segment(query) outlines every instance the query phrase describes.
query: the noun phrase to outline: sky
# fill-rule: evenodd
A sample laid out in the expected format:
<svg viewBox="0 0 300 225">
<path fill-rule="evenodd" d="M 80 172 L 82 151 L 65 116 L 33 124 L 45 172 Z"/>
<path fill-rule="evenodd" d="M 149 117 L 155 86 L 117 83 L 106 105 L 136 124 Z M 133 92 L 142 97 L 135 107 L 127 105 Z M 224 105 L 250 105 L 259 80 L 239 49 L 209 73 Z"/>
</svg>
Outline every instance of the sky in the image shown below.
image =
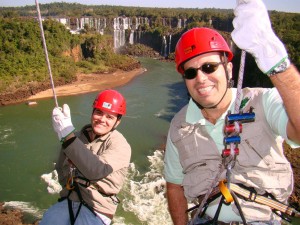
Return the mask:
<svg viewBox="0 0 300 225">
<path fill-rule="evenodd" d="M 216 8 L 227 9 L 234 8 L 236 4 L 236 0 L 38 0 L 38 3 L 43 4 L 48 3 L 57 2 L 78 3 L 86 5 L 107 5 L 130 6 L 147 7 L 170 8 L 179 8 L 177 7 L 186 8 Z M 300 0 L 263 0 L 268 10 L 273 10 L 285 12 L 293 12 L 300 13 Z M 35 0 L 0 0 L 0 6 L 8 7 L 10 6 L 14 7 L 18 6 L 35 5 Z"/>
</svg>

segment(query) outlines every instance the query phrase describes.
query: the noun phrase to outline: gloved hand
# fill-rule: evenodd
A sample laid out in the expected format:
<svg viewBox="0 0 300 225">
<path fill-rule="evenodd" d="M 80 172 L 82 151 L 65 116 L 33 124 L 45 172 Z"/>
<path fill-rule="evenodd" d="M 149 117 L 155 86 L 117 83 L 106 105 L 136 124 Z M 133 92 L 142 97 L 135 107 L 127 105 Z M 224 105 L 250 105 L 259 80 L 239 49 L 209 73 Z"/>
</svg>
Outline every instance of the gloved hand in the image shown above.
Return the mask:
<svg viewBox="0 0 300 225">
<path fill-rule="evenodd" d="M 237 6 L 234 11 L 235 17 L 233 21 L 234 30 L 231 34 L 233 40 L 237 46 L 241 49 L 246 51 L 251 54 L 255 59 L 257 64 L 261 71 L 267 74 L 272 71 L 274 67 L 275 67 L 288 57 L 288 55 L 285 48 L 283 44 L 275 34 L 272 29 L 270 21 L 267 10 L 262 0 L 237 0 Z"/>
<path fill-rule="evenodd" d="M 70 134 L 75 130 L 71 120 L 70 109 L 68 105 L 66 104 L 64 104 L 62 108 L 58 107 L 56 107 L 53 109 L 52 116 L 52 124 L 54 129 L 58 135 L 59 140 L 62 141 Z"/>
</svg>

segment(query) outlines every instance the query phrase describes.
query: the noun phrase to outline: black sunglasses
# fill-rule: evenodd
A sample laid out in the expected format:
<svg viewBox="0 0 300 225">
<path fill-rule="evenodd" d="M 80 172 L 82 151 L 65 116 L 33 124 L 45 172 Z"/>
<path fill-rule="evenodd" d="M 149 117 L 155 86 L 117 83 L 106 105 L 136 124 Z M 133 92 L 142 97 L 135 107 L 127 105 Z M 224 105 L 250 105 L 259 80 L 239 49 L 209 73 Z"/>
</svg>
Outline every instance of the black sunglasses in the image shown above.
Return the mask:
<svg viewBox="0 0 300 225">
<path fill-rule="evenodd" d="M 198 68 L 189 68 L 184 71 L 183 77 L 186 79 L 193 79 L 197 76 L 198 70 L 200 70 L 204 73 L 206 74 L 210 74 L 216 71 L 217 70 L 219 65 L 224 63 L 222 62 L 208 62 L 206 63 L 205 63 L 201 66 Z"/>
</svg>

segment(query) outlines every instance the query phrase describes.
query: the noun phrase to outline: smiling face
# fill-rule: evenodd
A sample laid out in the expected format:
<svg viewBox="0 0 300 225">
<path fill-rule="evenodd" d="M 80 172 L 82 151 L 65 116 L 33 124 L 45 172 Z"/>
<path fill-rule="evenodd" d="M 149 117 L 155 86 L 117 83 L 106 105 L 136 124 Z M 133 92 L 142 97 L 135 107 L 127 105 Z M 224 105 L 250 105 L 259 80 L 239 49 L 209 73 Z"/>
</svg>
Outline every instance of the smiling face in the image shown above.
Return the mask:
<svg viewBox="0 0 300 225">
<path fill-rule="evenodd" d="M 226 76 L 224 65 L 220 64 L 214 72 L 209 74 L 206 74 L 199 69 L 197 72 L 197 76 L 193 79 L 184 79 L 189 92 L 193 99 L 205 108 L 208 108 L 214 106 L 224 97 L 218 106 L 221 107 L 228 104 L 231 100 L 231 96 L 228 91 L 226 92 L 228 82 Z M 219 53 L 213 52 L 211 53 L 203 54 L 191 59 L 185 63 L 183 69 L 186 70 L 190 68 L 197 68 L 201 67 L 204 63 L 210 63 L 221 62 L 221 57 Z M 227 67 L 230 78 L 232 73 L 232 63 L 228 62 Z"/>
<path fill-rule="evenodd" d="M 119 125 L 120 121 L 118 118 L 118 114 L 116 113 L 107 112 L 97 109 L 95 109 L 91 117 L 91 123 L 93 130 L 96 135 L 101 135 L 99 136 L 106 134 Z"/>
</svg>

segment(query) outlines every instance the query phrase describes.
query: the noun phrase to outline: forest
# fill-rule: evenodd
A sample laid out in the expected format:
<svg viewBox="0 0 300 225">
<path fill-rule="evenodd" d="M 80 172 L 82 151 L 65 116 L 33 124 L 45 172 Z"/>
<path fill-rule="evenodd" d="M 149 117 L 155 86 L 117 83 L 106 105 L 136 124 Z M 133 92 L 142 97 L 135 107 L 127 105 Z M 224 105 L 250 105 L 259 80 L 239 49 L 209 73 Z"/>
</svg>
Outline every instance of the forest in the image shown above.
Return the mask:
<svg viewBox="0 0 300 225">
<path fill-rule="evenodd" d="M 193 27 L 205 26 L 217 29 L 229 39 L 232 30 L 233 10 L 218 9 L 180 8 L 152 8 L 99 5 L 89 6 L 76 3 L 58 3 L 42 4 L 40 6 L 42 16 L 48 18 L 43 22 L 43 26 L 53 75 L 55 80 L 63 80 L 70 83 L 75 77 L 76 73 L 81 72 L 86 73 L 90 72 L 101 73 L 110 72 L 116 69 L 127 70 L 137 63 L 136 59 L 130 56 L 128 51 L 123 54 L 117 54 L 113 48 L 112 26 L 108 26 L 105 34 L 101 35 L 86 25 L 79 35 L 74 35 L 62 24 L 50 18 L 59 17 L 104 17 L 110 19 L 123 16 L 130 17 L 147 17 L 152 21 L 150 26 L 143 25 L 138 28 L 152 37 L 160 39 L 163 35 L 172 34 L 177 40 L 182 32 Z M 12 92 L 32 82 L 41 82 L 49 79 L 39 26 L 37 20 L 36 5 L 22 7 L 0 7 L 0 93 Z M 274 31 L 285 44 L 290 58 L 295 65 L 300 69 L 300 58 L 298 53 L 300 49 L 300 14 L 274 11 L 269 11 L 270 17 Z M 249 58 L 246 62 L 247 73 L 258 74 L 248 79 L 248 86 L 270 86 L 269 80 L 258 71 L 253 59 Z M 187 21 L 187 26 L 181 28 L 166 26 L 161 23 L 163 17 L 173 20 L 183 19 Z M 158 42 L 149 41 L 143 43 L 143 50 L 154 49 L 160 49 Z M 240 51 L 236 49 L 234 63 L 239 64 Z M 171 61 L 174 57 L 173 51 L 168 57 Z M 141 48 L 139 43 L 136 47 Z"/>
</svg>

